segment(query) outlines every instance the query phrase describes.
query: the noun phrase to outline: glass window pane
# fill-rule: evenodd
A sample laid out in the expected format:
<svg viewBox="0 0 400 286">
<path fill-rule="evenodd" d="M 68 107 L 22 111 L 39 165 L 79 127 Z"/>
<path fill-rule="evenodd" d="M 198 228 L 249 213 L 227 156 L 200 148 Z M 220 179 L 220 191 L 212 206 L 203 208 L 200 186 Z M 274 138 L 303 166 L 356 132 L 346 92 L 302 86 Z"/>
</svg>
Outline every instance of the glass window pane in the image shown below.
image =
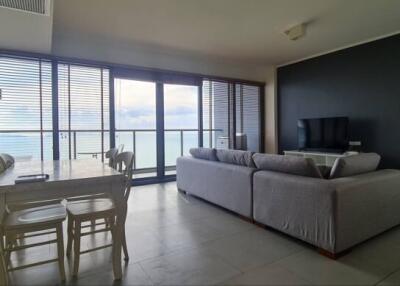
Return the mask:
<svg viewBox="0 0 400 286">
<path fill-rule="evenodd" d="M 171 84 L 164 84 L 164 106 L 165 150 L 165 160 L 166 174 L 174 174 L 175 172 L 176 161 L 177 157 L 188 154 L 189 149 L 198 146 L 198 87 L 194 86 Z"/>
<path fill-rule="evenodd" d="M 52 149 L 53 145 L 52 138 L 52 72 L 51 63 L 44 60 L 3 56 L 0 55 L 0 88 L 1 92 L 0 109 L 0 150 L 4 153 L 8 153 L 13 156 L 18 160 L 38 159 L 37 160 L 52 158 Z"/>
<path fill-rule="evenodd" d="M 109 123 L 110 119 L 109 114 L 109 73 L 108 69 L 75 65 L 71 65 L 66 63 L 58 64 L 59 111 L 60 145 L 60 158 L 65 159 L 77 159 L 92 158 L 103 160 L 104 153 L 109 149 Z"/>
<path fill-rule="evenodd" d="M 135 155 L 134 170 L 134 178 L 151 177 L 156 175 L 157 162 L 156 147 L 156 84 L 152 82 L 139 81 L 127 79 L 121 79 L 117 78 L 114 82 L 115 88 L 115 109 L 116 131 L 116 146 L 123 144 L 126 151 L 133 151 Z"/>
</svg>

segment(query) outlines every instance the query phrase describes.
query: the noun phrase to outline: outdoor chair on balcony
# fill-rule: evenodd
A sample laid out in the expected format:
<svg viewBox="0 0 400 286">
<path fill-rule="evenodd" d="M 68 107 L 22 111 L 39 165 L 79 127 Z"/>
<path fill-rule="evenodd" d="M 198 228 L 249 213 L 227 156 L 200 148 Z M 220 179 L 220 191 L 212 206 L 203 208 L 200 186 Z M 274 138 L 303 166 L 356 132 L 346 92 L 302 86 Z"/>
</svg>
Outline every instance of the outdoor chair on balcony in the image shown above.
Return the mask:
<svg viewBox="0 0 400 286">
<path fill-rule="evenodd" d="M 118 147 L 118 153 L 122 153 L 124 149 L 124 144 L 120 144 Z"/>
<path fill-rule="evenodd" d="M 108 163 L 110 167 L 115 168 L 115 163 L 114 165 L 115 159 L 118 153 L 118 149 L 116 148 L 112 148 L 105 153 L 105 158 L 109 159 L 109 163 Z"/>
</svg>

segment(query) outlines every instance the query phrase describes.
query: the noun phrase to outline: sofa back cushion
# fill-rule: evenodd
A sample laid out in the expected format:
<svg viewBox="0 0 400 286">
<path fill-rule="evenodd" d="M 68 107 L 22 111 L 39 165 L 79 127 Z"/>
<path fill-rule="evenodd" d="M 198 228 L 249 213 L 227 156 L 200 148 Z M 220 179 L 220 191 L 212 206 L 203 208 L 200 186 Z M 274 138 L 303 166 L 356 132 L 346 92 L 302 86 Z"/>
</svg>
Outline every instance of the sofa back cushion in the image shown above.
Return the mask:
<svg viewBox="0 0 400 286">
<path fill-rule="evenodd" d="M 375 153 L 361 153 L 361 154 L 344 157 L 338 158 L 335 161 L 330 174 L 330 179 L 355 175 L 375 171 L 380 163 L 381 156 Z"/>
<path fill-rule="evenodd" d="M 200 159 L 212 161 L 218 161 L 216 154 L 216 149 L 212 148 L 191 148 L 189 151 L 191 155 L 195 158 Z"/>
<path fill-rule="evenodd" d="M 314 161 L 310 158 L 297 157 L 293 156 L 288 156 L 269 154 L 263 154 L 257 153 L 253 155 L 253 159 L 257 168 L 265 170 L 278 172 L 309 177 L 322 178 L 319 170 Z"/>
<path fill-rule="evenodd" d="M 217 149 L 216 152 L 217 157 L 220 162 L 222 162 L 236 165 L 240 165 L 255 168 L 255 165 L 252 157 L 253 153 L 254 152 L 248 151 L 237 150 Z"/>
</svg>

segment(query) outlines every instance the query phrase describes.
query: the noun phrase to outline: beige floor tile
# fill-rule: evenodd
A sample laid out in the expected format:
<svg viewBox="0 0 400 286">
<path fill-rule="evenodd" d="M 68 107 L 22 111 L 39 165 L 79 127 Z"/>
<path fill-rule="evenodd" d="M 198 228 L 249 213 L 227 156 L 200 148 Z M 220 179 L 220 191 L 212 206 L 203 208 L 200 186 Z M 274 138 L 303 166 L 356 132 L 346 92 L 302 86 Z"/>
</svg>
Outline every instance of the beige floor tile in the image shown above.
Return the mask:
<svg viewBox="0 0 400 286">
<path fill-rule="evenodd" d="M 186 250 L 178 252 L 158 258 L 141 262 L 140 264 L 153 283 L 161 285 L 211 285 L 216 284 L 236 275 L 240 274 L 240 272 L 213 254 L 203 249 L 195 249 L 193 250 Z"/>
<path fill-rule="evenodd" d="M 47 264 L 36 267 L 27 268 L 25 269 L 9 273 L 10 283 L 12 285 L 22 285 L 20 286 L 27 285 L 37 286 L 48 285 L 62 285 L 59 276 L 59 272 L 58 267 L 56 263 L 51 264 Z"/>
<path fill-rule="evenodd" d="M 113 273 L 111 267 L 112 266 L 105 267 L 84 275 L 80 275 L 77 279 L 73 279 L 70 281 L 70 285 L 82 286 L 91 285 L 127 285 L 138 286 L 142 285 L 144 286 L 153 284 L 149 278 L 144 272 L 139 264 L 130 264 L 123 269 L 123 276 L 121 281 L 114 281 Z"/>
<path fill-rule="evenodd" d="M 385 274 L 391 273 L 400 268 L 400 245 L 393 244 L 385 237 L 379 236 L 375 238 L 367 241 L 353 248 L 352 251 L 340 259 L 340 261 L 350 263 L 353 261 L 357 264 L 357 261 L 361 261 L 366 264 L 370 265 L 371 268 L 382 269 Z"/>
<path fill-rule="evenodd" d="M 396 286 L 400 285 L 400 270 L 393 273 L 387 277 L 386 277 L 381 281 L 376 285 L 383 286 Z"/>
<path fill-rule="evenodd" d="M 206 241 L 211 241 L 224 236 L 224 233 L 218 229 L 213 228 L 208 226 L 197 223 L 185 222 L 187 223 L 181 223 L 168 226 L 157 229 L 156 232 L 159 239 L 168 249 L 173 250 L 181 248 L 196 247 L 203 245 Z"/>
<path fill-rule="evenodd" d="M 285 258 L 277 263 L 278 265 L 283 267 L 296 274 L 306 280 L 318 285 L 374 285 L 388 274 L 382 269 L 377 268 L 366 261 L 351 259 L 350 254 L 338 260 L 333 260 L 320 255 L 315 251 L 309 250 L 305 250 L 297 254 Z"/>
<path fill-rule="evenodd" d="M 383 233 L 376 238 L 380 240 L 380 241 L 384 241 L 390 243 L 400 246 L 400 226 L 398 226 L 396 227 L 391 229 Z"/>
<path fill-rule="evenodd" d="M 210 227 L 218 230 L 224 235 L 230 235 L 257 228 L 255 225 L 241 219 L 237 216 L 229 213 L 225 213 L 222 215 L 214 215 L 214 216 L 201 219 L 195 222 L 205 227 Z"/>
<path fill-rule="evenodd" d="M 263 267 L 257 268 L 237 276 L 224 282 L 220 285 L 310 285 L 310 282 L 306 281 L 295 274 L 279 266 L 272 264 L 270 264 Z"/>
<path fill-rule="evenodd" d="M 276 261 L 294 253 L 302 250 L 301 245 L 303 244 L 295 242 L 290 239 L 267 230 L 258 228 L 245 232 L 230 236 L 205 244 L 206 248 L 215 253 L 226 261 L 243 271 L 244 271 Z"/>
</svg>

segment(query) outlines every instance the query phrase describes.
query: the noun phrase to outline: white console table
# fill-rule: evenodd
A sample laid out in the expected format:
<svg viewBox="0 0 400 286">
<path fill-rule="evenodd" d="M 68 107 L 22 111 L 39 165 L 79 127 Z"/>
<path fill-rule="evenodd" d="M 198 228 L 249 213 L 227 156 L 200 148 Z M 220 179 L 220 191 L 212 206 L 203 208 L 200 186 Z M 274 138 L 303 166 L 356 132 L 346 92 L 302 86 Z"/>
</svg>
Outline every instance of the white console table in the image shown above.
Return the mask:
<svg viewBox="0 0 400 286">
<path fill-rule="evenodd" d="M 307 151 L 292 150 L 288 151 L 284 151 L 284 155 L 287 156 L 294 156 L 308 158 L 312 158 L 315 162 L 318 165 L 333 166 L 334 163 L 337 158 L 342 157 L 349 156 L 344 153 L 331 153 L 317 152 Z"/>
</svg>

